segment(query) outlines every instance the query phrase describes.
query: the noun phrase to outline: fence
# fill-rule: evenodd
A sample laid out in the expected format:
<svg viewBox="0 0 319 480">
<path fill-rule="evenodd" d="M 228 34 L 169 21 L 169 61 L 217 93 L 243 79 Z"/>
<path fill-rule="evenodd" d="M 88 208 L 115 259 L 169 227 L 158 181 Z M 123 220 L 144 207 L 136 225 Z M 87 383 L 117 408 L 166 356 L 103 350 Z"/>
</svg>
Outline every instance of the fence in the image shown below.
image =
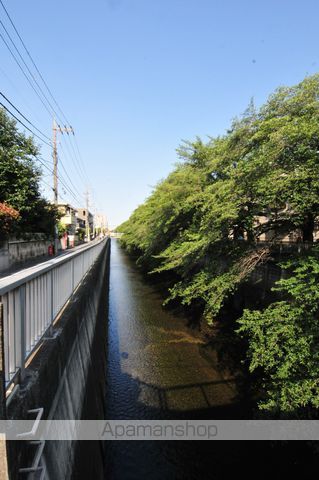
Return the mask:
<svg viewBox="0 0 319 480">
<path fill-rule="evenodd" d="M 61 310 L 70 298 L 84 277 L 105 247 L 107 239 L 103 239 L 59 258 L 54 259 L 6 278 L 0 280 L 0 301 L 3 306 L 2 310 L 5 378 L 6 386 L 9 386 L 20 374 L 20 379 L 23 379 L 26 359 L 34 352 L 45 333 L 49 330 Z"/>
</svg>

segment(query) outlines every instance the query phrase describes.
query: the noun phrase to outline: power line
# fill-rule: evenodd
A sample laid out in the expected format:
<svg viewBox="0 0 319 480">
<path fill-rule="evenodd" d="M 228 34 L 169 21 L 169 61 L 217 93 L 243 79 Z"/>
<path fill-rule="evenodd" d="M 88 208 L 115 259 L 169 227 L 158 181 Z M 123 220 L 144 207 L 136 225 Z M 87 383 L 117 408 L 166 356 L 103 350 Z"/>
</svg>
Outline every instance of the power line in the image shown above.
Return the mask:
<svg viewBox="0 0 319 480">
<path fill-rule="evenodd" d="M 26 74 L 23 68 L 2 35 L 0 35 L 8 49 L 24 75 L 35 92 L 43 105 L 49 113 L 51 115 L 53 111 L 57 118 L 61 119 L 61 118 L 52 105 L 43 91 L 21 54 L 10 34 L 1 20 L 0 23 L 7 35 L 19 56 L 48 105 L 51 110 L 51 112 L 45 104 L 39 93 L 35 88 L 30 79 Z M 31 55 L 6 8 L 2 0 L 0 0 L 1 5 L 5 12 L 12 26 L 22 45 L 43 83 L 48 91 L 49 94 L 60 111 L 65 120 L 69 124 L 68 120 L 63 111 L 54 97 L 45 80 Z M 75 137 L 74 140 L 78 153 L 77 153 L 69 135 L 69 140 L 72 152 L 71 157 L 78 165 L 77 170 L 83 176 L 83 180 L 85 184 L 89 183 L 83 160 L 77 143 Z"/>
<path fill-rule="evenodd" d="M 51 167 L 53 166 L 52 161 L 47 160 L 42 157 L 38 157 L 36 158 L 41 158 L 42 161 L 46 163 L 46 164 L 51 166 Z M 51 173 L 52 175 L 52 170 Z"/>
<path fill-rule="evenodd" d="M 38 97 L 44 107 L 51 117 L 52 112 L 61 120 L 60 114 L 58 114 L 27 64 L 3 22 L 0 20 L 1 25 L 14 48 L 27 70 L 31 78 L 27 74 L 14 53 L 1 33 L 0 36 L 17 64 L 30 85 Z M 20 41 L 33 66 L 51 98 L 65 120 L 68 125 L 69 122 L 54 96 L 36 64 L 4 4 L 2 0 L 0 0 L 0 3 L 9 21 Z M 73 138 L 76 148 L 75 150 L 72 140 L 68 134 L 68 139 L 72 150 L 69 150 L 68 142 L 64 142 L 70 154 L 70 157 L 75 166 L 77 172 L 82 181 L 86 184 L 90 183 L 88 180 L 88 176 L 85 167 L 85 163 L 81 155 L 78 144 L 73 131 L 72 127 L 70 127 L 73 133 Z M 34 128 L 43 136 L 50 141 L 50 139 L 19 111 L 6 97 L 2 95 L 17 112 Z M 2 104 L 1 104 L 13 117 L 35 136 L 48 145 L 48 143 L 44 141 L 29 128 L 13 114 Z M 64 170 L 72 185 L 76 189 L 67 172 L 63 164 L 62 165 Z M 64 128 L 68 131 L 68 126 Z M 36 87 L 33 84 L 31 80 L 35 83 Z M 70 188 L 70 192 L 74 195 Z"/>
<path fill-rule="evenodd" d="M 34 67 L 46 88 L 49 94 L 62 115 L 67 123 L 69 124 L 69 122 L 52 93 L 50 89 L 42 75 L 35 62 L 24 42 L 15 25 L 4 4 L 2 0 L 0 0 L 1 5 L 3 8 L 12 26 L 20 41 L 24 48 Z"/>
<path fill-rule="evenodd" d="M 60 173 L 58 176 L 58 180 L 67 191 L 80 206 L 82 203 L 82 199 L 80 200 L 67 183 L 67 182 Z M 50 147 L 52 146 L 46 142 L 37 135 L 28 127 L 17 117 L 3 104 L 0 101 L 0 105 L 14 118 L 25 128 L 29 131 L 40 140 L 45 143 Z M 52 174 L 52 170 L 47 166 L 48 161 L 42 158 L 37 156 L 36 159 L 38 162 Z M 61 164 L 62 166 L 71 184 L 72 184 L 81 199 L 81 194 L 78 192 L 70 178 L 62 162 Z M 52 186 L 49 187 L 53 190 Z"/>
<path fill-rule="evenodd" d="M 26 68 L 33 80 L 37 86 L 43 97 L 44 97 L 48 104 L 51 110 L 56 113 L 50 102 L 45 94 L 42 89 L 32 72 L 27 64 L 24 59 L 16 45 L 10 34 L 1 20 L 0 19 L 0 23 L 10 41 Z"/>
<path fill-rule="evenodd" d="M 79 201 L 79 199 L 73 191 L 69 186 L 66 181 L 61 174 L 58 177 L 58 178 L 60 182 L 77 203 L 82 204 L 82 200 Z M 48 161 L 41 157 L 37 156 L 36 155 L 36 160 L 47 170 L 49 171 L 52 176 L 52 169 L 48 167 Z M 20 123 L 34 135 L 35 135 L 33 131 L 30 129 L 13 114 L 0 102 L 0 105 L 4 108 Z M 41 177 L 41 181 L 45 182 Z M 53 190 L 52 186 L 49 188 Z M 82 197 L 81 196 L 78 191 L 79 196 Z M 66 171 L 64 167 L 63 165 L 64 170 Z"/>
<path fill-rule="evenodd" d="M 49 146 L 51 149 L 51 145 L 47 142 L 41 138 L 35 133 L 27 126 L 17 117 L 1 102 L 0 101 L 0 105 L 17 121 L 25 128 L 30 132 L 37 138 L 42 142 Z"/>
<path fill-rule="evenodd" d="M 81 204 L 82 202 L 81 200 L 79 203 L 79 200 L 72 190 L 67 184 L 65 180 L 62 176 L 61 173 L 58 177 L 59 181 L 63 186 L 69 193 L 77 203 Z M 52 170 L 43 162 L 45 162 L 43 158 L 37 156 L 36 159 L 38 162 L 52 174 Z M 53 191 L 53 189 L 51 186 L 50 189 L 51 187 Z"/>
<path fill-rule="evenodd" d="M 64 136 L 63 134 L 62 137 L 62 138 L 64 142 L 65 150 L 63 147 L 61 142 L 60 145 L 65 154 L 66 153 L 66 151 L 69 158 L 73 164 L 75 168 L 75 170 L 81 182 L 83 182 L 84 186 L 86 186 L 87 182 L 82 172 L 79 168 L 75 156 L 74 158 L 74 153 L 70 147 L 69 143 L 66 140 Z"/>
<path fill-rule="evenodd" d="M 15 115 L 1 102 L 0 101 L 0 105 L 17 121 L 25 128 L 37 138 L 47 145 L 51 148 L 52 145 L 47 142 L 40 137 Z M 33 124 L 29 119 L 23 115 L 5 95 L 0 92 L 1 95 L 23 118 L 46 138 L 50 141 L 50 139 L 44 134 L 35 126 Z M 66 182 L 60 182 L 63 184 L 64 188 L 66 188 L 76 201 L 78 202 L 78 200 L 76 196 L 72 190 L 66 185 Z M 64 170 L 66 173 L 74 188 L 73 182 L 70 179 L 69 175 L 68 175 L 64 165 L 62 165 Z M 48 168 L 44 163 L 43 161 L 42 161 L 38 158 L 41 164 L 47 168 Z M 80 195 L 81 198 L 81 196 L 78 191 L 79 196 Z"/>
<path fill-rule="evenodd" d="M 10 84 L 13 89 L 18 95 L 20 99 L 26 107 L 29 112 L 37 119 L 37 121 L 41 123 L 41 121 L 38 116 L 38 112 L 35 112 L 33 105 L 32 107 L 31 107 L 29 102 L 21 92 L 19 89 L 10 77 L 3 69 L 0 64 L 0 71 L 2 74 Z"/>
<path fill-rule="evenodd" d="M 53 190 L 52 185 L 50 185 L 44 180 L 43 179 L 42 177 L 41 182 L 47 186 L 50 190 Z"/>
<path fill-rule="evenodd" d="M 14 23 L 3 3 L 2 0 L 0 2 L 12 26 L 24 48 L 32 63 L 42 81 L 49 93 L 54 102 L 57 106 L 65 120 L 69 125 L 69 122 L 52 93 L 42 75 L 25 44 Z M 43 96 L 48 104 L 51 110 L 50 114 L 54 113 L 59 120 L 62 120 L 60 116 L 54 108 L 43 91 L 41 87 L 25 61 L 15 43 L 1 20 L 0 19 L 0 23 L 5 31 L 10 40 L 22 61 Z M 73 149 L 75 157 L 75 161 L 79 163 L 79 168 L 83 170 L 81 162 L 78 158 L 72 142 L 70 139 L 71 148 Z M 15 59 L 17 62 L 17 60 L 13 53 L 5 41 L 7 47 Z M 43 102 L 39 95 L 38 96 L 42 102 L 45 107 L 46 107 Z M 48 108 L 45 109 L 48 111 Z"/>
<path fill-rule="evenodd" d="M 15 44 L 7 30 L 3 24 L 0 19 L 0 23 L 5 31 L 10 40 L 14 47 L 27 69 L 40 91 L 48 103 L 50 108 L 51 108 L 55 114 L 56 112 L 49 101 L 30 70 L 28 66 L 21 55 Z M 26 78 L 38 97 L 41 101 L 43 105 L 51 116 L 51 113 L 44 103 L 40 96 L 32 84 L 29 78 L 26 74 L 21 65 L 7 43 L 4 38 L 0 32 L 0 35 L 5 44 Z M 21 113 L 7 98 L 6 99 L 15 110 L 29 123 L 46 138 L 50 141 L 50 139 L 45 135 L 36 127 L 23 115 Z M 20 36 L 19 34 L 19 39 L 23 42 Z M 2 6 L 4 7 L 3 3 L 1 2 Z M 11 17 L 10 20 L 11 22 Z"/>
<path fill-rule="evenodd" d="M 71 125 L 70 124 L 63 111 L 56 100 L 44 78 L 36 64 L 23 40 L 9 13 L 1 0 L 0 1 L 1 5 L 5 12 L 13 28 L 19 39 L 38 74 L 46 88 L 53 101 L 61 113 L 65 120 L 67 124 Z M 5 31 L 14 47 L 18 53 L 25 66 L 43 95 L 51 109 L 55 114 L 57 118 L 61 120 L 60 116 L 57 113 L 50 102 L 27 65 L 7 30 L 3 24 L 0 19 L 0 22 Z M 74 139 L 75 141 L 79 156 L 77 160 L 77 154 L 74 148 L 73 144 L 70 139 L 71 148 L 73 149 L 76 161 L 78 161 L 79 165 L 83 173 L 87 178 L 87 174 L 85 170 L 84 164 L 76 139 Z"/>
<path fill-rule="evenodd" d="M 21 112 L 1 91 L 0 94 L 12 107 L 13 107 L 16 112 L 34 128 L 45 138 L 51 141 L 49 137 L 46 135 L 39 129 L 23 114 Z"/>
<path fill-rule="evenodd" d="M 33 90 L 38 97 L 44 107 L 51 117 L 52 115 L 51 111 L 48 108 L 41 97 L 28 76 L 25 72 L 19 61 L 5 39 L 1 33 L 0 32 L 0 37 L 4 43 L 15 61 L 19 67 L 21 71 L 27 80 Z"/>
<path fill-rule="evenodd" d="M 74 132 L 74 142 L 76 146 L 80 160 L 80 161 L 82 164 L 84 173 L 88 180 L 90 180 L 90 178 L 88 176 L 87 171 L 86 173 L 85 162 L 83 160 L 79 147 L 77 140 L 76 134 Z M 88 182 L 91 183 L 90 181 Z"/>
<path fill-rule="evenodd" d="M 72 181 L 70 177 L 69 176 L 68 172 L 67 172 L 65 167 L 61 159 L 60 155 L 57 157 L 59 158 L 59 162 L 63 169 L 70 183 L 73 187 L 76 193 L 81 197 L 81 194 L 80 193 L 75 186 Z"/>
</svg>

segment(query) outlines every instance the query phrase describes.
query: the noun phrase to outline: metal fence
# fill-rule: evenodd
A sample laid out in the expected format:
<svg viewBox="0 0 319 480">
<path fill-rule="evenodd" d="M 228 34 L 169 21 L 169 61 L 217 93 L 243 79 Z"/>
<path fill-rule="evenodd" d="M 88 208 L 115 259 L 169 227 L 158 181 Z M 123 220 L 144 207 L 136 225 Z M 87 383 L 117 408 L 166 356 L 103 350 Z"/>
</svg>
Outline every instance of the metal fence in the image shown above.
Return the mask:
<svg viewBox="0 0 319 480">
<path fill-rule="evenodd" d="M 0 301 L 3 306 L 3 332 L 5 380 L 7 386 L 15 380 L 19 374 L 22 379 L 24 375 L 25 362 L 36 349 L 41 339 L 50 328 L 61 310 L 70 298 L 82 280 L 101 253 L 106 244 L 107 238 L 88 245 L 76 251 L 43 263 L 35 267 L 30 268 L 0 280 Z"/>
</svg>

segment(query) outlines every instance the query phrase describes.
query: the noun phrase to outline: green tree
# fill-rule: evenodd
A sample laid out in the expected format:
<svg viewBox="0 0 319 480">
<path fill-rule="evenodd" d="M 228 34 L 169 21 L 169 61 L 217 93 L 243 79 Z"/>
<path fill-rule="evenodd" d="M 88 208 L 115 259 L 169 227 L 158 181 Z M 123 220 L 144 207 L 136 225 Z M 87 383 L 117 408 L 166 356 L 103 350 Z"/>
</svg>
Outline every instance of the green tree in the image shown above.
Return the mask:
<svg viewBox="0 0 319 480">
<path fill-rule="evenodd" d="M 278 281 L 274 289 L 287 299 L 275 302 L 262 311 L 254 310 L 245 310 L 243 315 L 238 321 L 240 325 L 238 332 L 249 339 L 248 359 L 250 371 L 261 370 L 264 384 L 264 393 L 259 405 L 261 409 L 288 412 L 296 411 L 301 407 L 319 407 L 319 252 L 317 248 L 309 254 L 305 255 L 299 259 L 291 260 L 282 266 L 286 269 L 293 269 L 289 278 Z"/>
<path fill-rule="evenodd" d="M 242 116 L 234 120 L 228 132 L 221 137 L 209 139 L 206 143 L 198 138 L 191 142 L 184 142 L 178 150 L 180 162 L 169 176 L 158 184 L 150 196 L 119 229 L 124 233 L 121 239 L 122 246 L 137 256 L 137 262 L 148 271 L 161 275 L 170 274 L 169 295 L 167 301 L 174 299 L 185 305 L 200 304 L 205 319 L 210 323 L 216 321 L 225 302 L 248 277 L 258 264 L 266 261 L 273 253 L 274 244 L 287 235 L 301 235 L 303 242 L 312 242 L 315 227 L 319 217 L 319 75 L 313 75 L 296 86 L 279 88 L 258 111 L 252 102 Z M 317 256 L 313 253 L 297 265 L 291 277 L 278 285 L 278 295 L 287 296 L 262 311 L 246 311 L 241 320 L 240 333 L 249 339 L 250 368 L 261 372 L 265 379 L 265 398 L 260 404 L 262 408 L 288 411 L 305 406 L 318 406 L 316 371 L 318 360 L 318 312 L 315 308 L 317 299 Z M 295 248 L 290 255 L 292 263 L 301 261 Z M 265 233 L 271 240 L 269 246 L 258 242 Z M 312 296 L 312 305 L 307 295 Z"/>
<path fill-rule="evenodd" d="M 52 236 L 54 232 L 54 227 L 57 217 L 57 210 L 41 196 L 39 184 L 41 176 L 41 171 L 36 165 L 35 160 L 39 151 L 32 138 L 18 131 L 15 121 L 10 119 L 4 110 L 0 108 L 0 202 L 4 202 L 8 204 L 18 211 L 20 216 L 15 228 L 15 233 L 30 232 L 41 232 Z"/>
</svg>

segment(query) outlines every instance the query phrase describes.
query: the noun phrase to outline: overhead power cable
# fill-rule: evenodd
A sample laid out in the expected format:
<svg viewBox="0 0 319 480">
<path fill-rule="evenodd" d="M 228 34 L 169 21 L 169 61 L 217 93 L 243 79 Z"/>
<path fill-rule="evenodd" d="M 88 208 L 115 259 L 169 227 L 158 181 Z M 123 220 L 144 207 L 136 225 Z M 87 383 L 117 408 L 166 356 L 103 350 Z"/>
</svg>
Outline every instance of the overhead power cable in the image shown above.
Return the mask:
<svg viewBox="0 0 319 480">
<path fill-rule="evenodd" d="M 52 117 L 52 113 L 44 102 L 37 90 L 32 83 L 32 82 L 29 77 L 25 72 L 19 61 L 9 45 L 2 34 L 0 32 L 0 37 L 6 46 L 10 53 L 13 58 L 26 79 L 37 96 L 46 110 L 50 116 L 51 117 Z M 0 23 L 2 23 L 1 20 Z"/>
<path fill-rule="evenodd" d="M 82 170 L 79 168 L 78 163 L 75 156 L 74 157 L 74 152 L 70 146 L 71 144 L 72 146 L 71 141 L 69 146 L 69 144 L 66 139 L 64 135 L 61 136 L 62 140 L 64 140 L 64 143 L 60 142 L 60 144 L 62 151 L 66 154 L 73 164 L 76 172 L 80 181 L 86 186 L 87 182 L 84 176 L 83 175 Z M 64 144 L 65 148 L 62 148 Z"/>
<path fill-rule="evenodd" d="M 59 181 L 66 191 L 72 196 L 75 201 L 81 205 L 82 203 L 82 199 L 80 202 L 79 199 L 69 186 L 68 187 L 67 183 L 60 173 L 58 177 Z M 43 158 L 37 156 L 36 159 L 40 164 L 52 174 L 52 170 L 47 166 Z"/>
<path fill-rule="evenodd" d="M 48 184 L 45 180 L 44 181 L 42 177 L 41 182 L 47 186 L 50 190 L 54 190 L 53 189 L 52 185 Z"/>
<path fill-rule="evenodd" d="M 46 96 L 26 63 L 23 58 L 2 21 L 0 19 L 0 24 L 4 29 L 12 44 L 28 71 L 36 85 L 47 102 L 50 108 L 45 104 L 39 93 L 34 86 L 32 82 L 21 65 L 19 61 L 1 33 L 0 32 L 0 36 L 14 59 L 30 85 L 38 97 L 48 113 L 51 117 L 54 113 L 61 121 L 61 119 Z M 81 181 L 85 184 L 87 183 L 84 172 L 83 173 L 83 168 L 78 158 L 73 144 L 70 139 L 70 136 L 68 135 L 72 152 L 70 157 L 75 164 L 77 173 L 79 170 L 82 176 Z M 13 108 L 17 109 L 10 103 Z"/>
<path fill-rule="evenodd" d="M 10 41 L 20 58 L 27 70 L 29 74 L 35 83 L 42 95 L 44 97 L 52 111 L 55 112 L 55 111 L 47 97 L 43 91 L 37 80 L 30 69 L 28 65 L 25 61 L 14 41 L 11 36 L 7 29 L 1 20 L 0 19 L 0 23 Z"/>
<path fill-rule="evenodd" d="M 19 58 L 15 54 L 10 46 L 0 31 L 0 36 L 10 53 L 35 93 L 50 116 L 55 115 L 64 125 L 64 120 L 69 126 L 70 124 L 66 116 L 54 96 L 45 80 L 13 21 L 2 0 L 0 0 L 1 5 L 14 31 L 22 45 L 27 55 L 50 97 L 60 113 L 60 115 L 54 107 L 33 73 L 26 62 L 10 33 L 2 21 L 0 19 L 0 24 L 7 36 Z M 67 136 L 70 143 L 70 149 L 67 141 L 64 142 L 69 152 L 70 157 L 75 166 L 78 175 L 82 182 L 86 185 L 90 183 L 85 167 L 85 163 L 81 155 L 77 141 L 73 131 L 73 142 L 70 135 Z M 50 139 L 33 124 L 10 102 L 6 99 L 10 104 L 33 128 L 50 141 Z M 6 108 L 7 111 L 28 130 L 45 143 L 45 142 Z M 70 181 L 70 178 L 65 168 L 62 163 L 62 165 Z M 19 59 L 22 61 L 23 65 L 20 63 Z M 61 118 L 61 114 L 64 119 Z"/>
<path fill-rule="evenodd" d="M 53 101 L 57 107 L 64 118 L 67 124 L 70 124 L 63 111 L 56 100 L 45 80 L 42 75 L 34 60 L 24 42 L 10 15 L 7 10 L 2 0 L 0 0 L 1 5 L 5 12 L 14 30 L 18 37 L 26 52 L 34 67 L 42 81 Z"/>
<path fill-rule="evenodd" d="M 39 129 L 23 114 L 21 112 L 1 91 L 0 94 L 14 109 L 21 117 L 25 120 L 35 129 L 45 138 L 51 142 L 51 139 Z"/>
<path fill-rule="evenodd" d="M 70 183 L 75 191 L 80 197 L 82 196 L 80 192 L 77 189 L 71 179 L 67 171 L 66 170 L 66 169 L 60 156 L 58 156 L 60 165 L 61 165 Z"/>
<path fill-rule="evenodd" d="M 26 125 L 17 117 L 1 102 L 0 101 L 0 105 L 14 118 L 25 128 L 40 140 L 44 143 L 45 143 L 50 147 L 52 146 L 51 145 L 42 139 L 36 134 Z M 73 191 L 69 186 L 61 174 L 58 177 L 60 182 L 63 186 L 71 195 L 75 201 L 81 205 L 83 203 L 81 199 L 80 202 L 79 199 Z M 42 158 L 37 156 L 36 159 L 38 162 L 52 174 L 52 171 L 47 164 L 49 162 Z M 70 178 L 62 162 L 61 163 L 61 164 L 69 180 L 72 184 L 74 188 L 75 188 L 73 183 Z M 81 198 L 81 195 L 77 192 L 80 197 Z"/>
<path fill-rule="evenodd" d="M 88 175 L 85 167 L 85 163 L 82 157 L 77 140 L 76 134 L 74 132 L 74 140 L 79 157 L 80 161 L 80 162 L 82 165 L 84 174 L 89 181 L 90 179 Z M 90 180 L 88 183 L 91 184 Z"/>
<path fill-rule="evenodd" d="M 53 146 L 44 140 L 32 130 L 27 126 L 14 114 L 1 102 L 0 101 L 0 105 L 17 121 L 25 128 L 30 132 L 37 138 L 42 142 L 49 146 L 50 148 Z"/>
</svg>

